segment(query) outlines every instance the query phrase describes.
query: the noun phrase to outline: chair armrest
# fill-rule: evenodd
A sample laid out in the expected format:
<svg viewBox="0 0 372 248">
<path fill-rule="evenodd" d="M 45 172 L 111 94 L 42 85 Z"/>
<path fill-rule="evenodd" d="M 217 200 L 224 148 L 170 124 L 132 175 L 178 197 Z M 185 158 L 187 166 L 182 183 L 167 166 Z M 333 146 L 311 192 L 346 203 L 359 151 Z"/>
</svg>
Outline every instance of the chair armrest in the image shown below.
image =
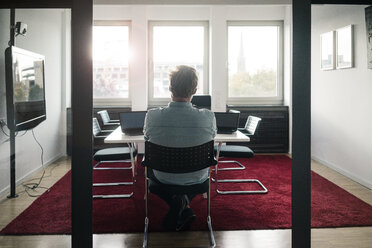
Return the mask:
<svg viewBox="0 0 372 248">
<path fill-rule="evenodd" d="M 120 121 L 121 120 L 118 120 L 114 119 L 116 120 L 111 120 L 108 122 L 113 123 L 118 123 L 119 125 Z"/>
<path fill-rule="evenodd" d="M 120 123 L 114 122 L 108 122 L 110 123 L 106 123 L 103 125 L 108 126 L 108 125 L 111 126 L 116 125 L 120 125 Z"/>
<path fill-rule="evenodd" d="M 115 130 L 101 130 L 101 133 L 110 133 L 114 131 Z"/>
<path fill-rule="evenodd" d="M 107 136 L 94 136 L 94 138 L 107 138 Z"/>
</svg>

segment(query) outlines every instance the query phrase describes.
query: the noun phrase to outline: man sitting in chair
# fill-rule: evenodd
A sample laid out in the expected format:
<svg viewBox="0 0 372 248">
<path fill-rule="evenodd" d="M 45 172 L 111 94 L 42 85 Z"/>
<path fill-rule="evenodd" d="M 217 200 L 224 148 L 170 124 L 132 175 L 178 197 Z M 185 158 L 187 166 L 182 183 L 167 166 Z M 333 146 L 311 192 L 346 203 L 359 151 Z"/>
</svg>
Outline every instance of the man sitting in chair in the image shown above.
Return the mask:
<svg viewBox="0 0 372 248">
<path fill-rule="evenodd" d="M 190 147 L 203 144 L 214 139 L 216 132 L 216 121 L 214 115 L 210 110 L 194 108 L 191 103 L 192 96 L 196 93 L 198 81 L 196 70 L 191 67 L 182 65 L 170 73 L 170 84 L 169 88 L 172 100 L 167 107 L 163 107 L 149 110 L 146 116 L 144 128 L 144 135 L 146 140 L 159 145 L 170 147 Z M 187 230 L 196 216 L 191 209 L 189 204 L 195 195 L 173 195 L 166 192 L 157 195 L 171 207 L 163 220 L 163 226 L 168 230 Z M 198 184 L 203 182 L 208 179 L 208 168 L 194 172 L 177 174 L 158 171 L 154 170 L 149 172 L 160 182 L 165 184 L 186 185 Z"/>
</svg>

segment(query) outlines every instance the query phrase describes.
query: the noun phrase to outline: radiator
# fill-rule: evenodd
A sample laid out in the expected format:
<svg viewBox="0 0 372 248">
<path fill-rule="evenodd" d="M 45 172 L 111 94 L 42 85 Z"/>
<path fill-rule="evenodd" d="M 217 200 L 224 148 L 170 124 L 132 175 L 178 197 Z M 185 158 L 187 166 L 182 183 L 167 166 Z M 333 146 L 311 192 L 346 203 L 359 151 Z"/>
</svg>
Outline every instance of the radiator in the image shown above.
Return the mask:
<svg viewBox="0 0 372 248">
<path fill-rule="evenodd" d="M 228 110 L 232 109 L 241 111 L 239 123 L 239 127 L 244 127 L 246 121 L 249 115 L 256 116 L 262 118 L 259 126 L 254 136 L 250 136 L 251 140 L 249 143 L 234 143 L 237 144 L 247 146 L 251 148 L 254 152 L 261 153 L 288 153 L 289 149 L 289 111 L 288 106 L 254 106 L 250 107 L 228 107 Z"/>
</svg>

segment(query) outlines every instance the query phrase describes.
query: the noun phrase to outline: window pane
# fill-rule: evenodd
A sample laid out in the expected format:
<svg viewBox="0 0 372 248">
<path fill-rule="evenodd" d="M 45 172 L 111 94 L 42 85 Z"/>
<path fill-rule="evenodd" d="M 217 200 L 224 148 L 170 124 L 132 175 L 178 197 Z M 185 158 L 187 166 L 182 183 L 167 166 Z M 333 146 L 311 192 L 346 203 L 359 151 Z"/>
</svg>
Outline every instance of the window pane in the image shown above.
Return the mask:
<svg viewBox="0 0 372 248">
<path fill-rule="evenodd" d="M 229 93 L 229 97 L 274 97 L 278 95 L 278 74 L 278 41 L 279 27 L 275 26 L 228 26 L 228 65 Z"/>
<path fill-rule="evenodd" d="M 128 98 L 129 94 L 128 87 L 129 83 L 128 72 L 129 40 L 129 30 L 128 26 L 94 26 L 93 29 L 93 98 Z"/>
<path fill-rule="evenodd" d="M 169 72 L 174 69 L 178 65 L 186 65 L 194 67 L 197 71 L 199 80 L 197 93 L 202 94 L 203 92 L 203 78 L 204 40 L 204 27 L 200 26 L 153 26 L 153 86 L 154 98 L 166 98 L 170 97 L 169 86 Z"/>
</svg>

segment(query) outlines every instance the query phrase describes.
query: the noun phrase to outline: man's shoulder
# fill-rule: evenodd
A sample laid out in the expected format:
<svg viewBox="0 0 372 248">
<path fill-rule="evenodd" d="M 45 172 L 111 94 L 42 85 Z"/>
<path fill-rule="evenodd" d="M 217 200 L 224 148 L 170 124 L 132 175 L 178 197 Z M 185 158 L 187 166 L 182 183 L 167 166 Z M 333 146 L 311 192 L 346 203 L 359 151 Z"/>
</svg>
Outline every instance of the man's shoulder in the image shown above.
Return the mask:
<svg viewBox="0 0 372 248">
<path fill-rule="evenodd" d="M 214 117 L 214 113 L 210 110 L 206 109 L 199 109 L 195 108 L 198 113 L 202 115 L 204 115 L 210 117 Z"/>
<path fill-rule="evenodd" d="M 156 108 L 152 108 L 147 111 L 147 114 L 150 115 L 156 114 L 162 112 L 162 110 L 165 108 L 163 107 L 154 107 Z"/>
</svg>

